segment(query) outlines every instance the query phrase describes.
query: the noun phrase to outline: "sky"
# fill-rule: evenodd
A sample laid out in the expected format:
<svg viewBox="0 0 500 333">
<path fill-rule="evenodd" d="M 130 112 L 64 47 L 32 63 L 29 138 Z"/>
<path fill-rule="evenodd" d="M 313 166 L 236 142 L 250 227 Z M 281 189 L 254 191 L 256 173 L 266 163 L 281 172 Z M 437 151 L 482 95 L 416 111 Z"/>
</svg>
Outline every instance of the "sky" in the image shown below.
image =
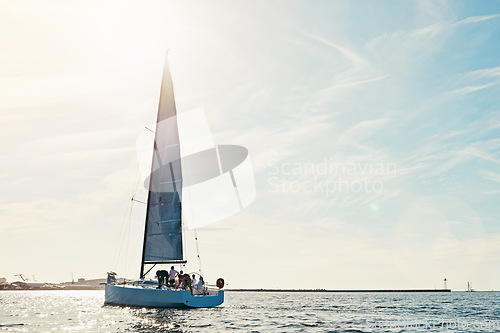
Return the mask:
<svg viewBox="0 0 500 333">
<path fill-rule="evenodd" d="M 500 290 L 500 4 L 494 1 L 156 1 L 0 0 L 0 276 L 16 282 L 19 273 L 47 282 L 70 281 L 72 277 L 101 278 L 112 268 L 122 277 L 137 278 L 139 270 L 145 211 L 141 205 L 130 205 L 130 197 L 146 200 L 146 190 L 137 185 L 137 172 L 148 164 L 141 151 L 140 139 L 154 124 L 164 60 L 167 48 L 179 113 L 203 107 L 216 144 L 238 144 L 249 149 L 257 189 L 255 201 L 240 213 L 197 230 L 202 272 L 208 282 L 223 276 L 230 288 L 296 288 L 371 289 L 442 288 L 444 277 L 452 290 L 464 290 L 469 280 L 477 290 Z M 198 270 L 191 230 L 186 232 L 187 271 Z"/>
</svg>

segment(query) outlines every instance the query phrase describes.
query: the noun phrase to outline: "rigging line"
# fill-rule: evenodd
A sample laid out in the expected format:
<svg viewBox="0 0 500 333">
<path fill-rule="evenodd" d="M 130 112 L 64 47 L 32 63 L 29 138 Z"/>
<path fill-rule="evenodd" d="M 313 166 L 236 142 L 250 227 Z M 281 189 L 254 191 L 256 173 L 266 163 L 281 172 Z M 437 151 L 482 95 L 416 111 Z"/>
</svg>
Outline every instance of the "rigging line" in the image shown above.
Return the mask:
<svg viewBox="0 0 500 333">
<path fill-rule="evenodd" d="M 195 240 L 197 255 L 199 267 L 199 272 L 201 276 L 202 274 L 201 259 L 199 250 L 198 239 L 196 229 L 196 227 L 194 227 Z"/>
<path fill-rule="evenodd" d="M 141 170 L 144 170 L 144 164 L 147 163 L 146 160 L 146 154 L 142 154 L 141 158 L 142 159 L 138 161 L 136 168 L 136 174 L 134 180 L 133 186 L 130 194 L 130 197 L 134 197 L 137 193 L 138 188 L 141 177 Z M 140 148 L 137 145 L 136 148 Z"/>
<path fill-rule="evenodd" d="M 192 219 L 192 223 L 195 237 L 196 255 L 197 255 L 198 263 L 199 274 L 202 275 L 202 271 L 201 258 L 199 248 L 197 233 L 195 221 L 195 216 L 193 211 L 193 207 L 191 199 L 190 190 L 187 190 L 188 194 L 189 200 L 191 203 L 190 207 L 190 211 Z M 187 173 L 183 173 L 183 177 L 187 180 L 185 182 L 189 184 L 188 180 L 189 176 L 188 177 L 189 172 L 185 172 Z M 185 170 L 188 171 L 189 169 L 189 164 L 185 164 Z M 183 196 L 185 193 L 185 191 L 183 191 Z"/>
<path fill-rule="evenodd" d="M 152 171 L 154 160 L 156 144 L 155 136 L 155 132 L 149 129 L 148 126 L 151 125 L 156 129 L 158 128 L 158 119 L 159 115 L 158 110 L 151 109 L 150 113 L 146 113 L 146 124 L 145 128 L 151 133 L 148 137 L 151 141 L 152 145 L 148 145 L 148 147 L 152 147 L 151 155 L 149 155 L 149 158 L 146 158 L 146 154 L 142 154 L 144 155 L 141 162 L 141 166 L 145 166 L 144 165 L 149 162 L 146 161 L 151 161 L 148 174 L 149 174 L 149 186 L 144 185 L 147 192 L 147 200 L 149 204 L 151 191 L 151 187 Z M 142 236 L 136 240 L 139 241 L 141 237 L 143 241 L 140 273 L 140 277 L 143 278 L 144 260 L 144 255 L 148 221 L 148 209 L 146 206 L 146 213 L 144 227 Z M 135 191 L 132 195 L 134 198 L 139 185 L 139 179 L 136 185 Z M 140 169 L 144 171 L 144 167 Z"/>
<path fill-rule="evenodd" d="M 118 234 L 118 242 L 114 243 L 116 244 L 120 244 L 115 249 L 111 266 L 114 270 L 116 270 L 120 257 L 121 250 L 123 245 L 123 241 L 125 237 L 127 231 L 127 227 L 131 218 L 132 211 L 133 207 L 133 203 L 129 201 L 129 204 L 125 210 L 122 219 L 121 228 L 120 226 L 120 231 Z M 139 172 L 139 166 L 137 166 L 136 171 L 136 179 Z M 134 179 L 134 183 L 136 182 Z M 128 219 L 127 217 L 128 214 Z"/>
<path fill-rule="evenodd" d="M 122 219 L 122 223 L 118 235 L 118 240 L 119 246 L 115 248 L 115 249 L 111 266 L 115 270 L 116 270 L 120 257 L 121 251 L 123 247 L 124 240 L 127 235 L 127 233 L 130 234 L 131 219 L 133 207 L 133 201 L 134 201 L 146 204 L 145 203 L 134 198 L 137 193 L 139 185 L 141 178 L 141 170 L 143 170 L 144 166 L 147 162 L 146 154 L 143 154 L 142 159 L 137 162 L 135 176 L 131 186 L 130 195 L 132 197 L 132 201 L 129 203 L 129 207 L 124 211 L 124 215 Z M 156 112 L 152 112 L 149 116 L 150 119 L 153 118 Z M 127 216 L 127 210 L 128 212 L 128 219 Z"/>
<path fill-rule="evenodd" d="M 112 261 L 111 266 L 115 271 L 116 269 L 120 258 L 120 254 L 123 244 L 123 240 L 126 234 L 127 226 L 129 222 L 133 206 L 133 202 L 129 202 L 129 204 L 125 210 L 122 219 L 122 223 L 120 228 L 120 232 L 118 234 L 118 241 L 114 244 L 120 244 L 115 250 Z M 140 166 L 138 162 L 136 169 L 134 180 L 131 187 L 131 196 L 133 196 L 137 190 L 139 180 Z M 127 220 L 127 211 L 129 217 Z"/>
<path fill-rule="evenodd" d="M 132 193 L 130 193 L 130 196 L 134 198 L 137 193 L 138 189 L 140 180 L 141 180 L 141 176 L 140 171 L 144 169 L 149 160 L 152 160 L 151 156 L 146 156 L 146 154 L 144 153 L 141 160 L 137 162 L 139 162 L 137 166 L 138 170 L 138 173 L 136 173 L 136 177 L 134 183 L 135 185 L 133 189 Z M 147 143 L 151 142 L 153 147 L 154 147 L 154 137 L 149 136 L 148 138 L 152 140 Z M 147 151 L 147 149 L 143 149 L 143 151 Z"/>
<path fill-rule="evenodd" d="M 126 239 L 125 254 L 125 263 L 129 262 L 128 261 L 128 257 L 130 240 L 130 232 L 131 220 L 132 208 L 131 208 L 127 226 L 126 235 L 125 234 Z M 125 265 L 125 274 L 123 275 L 127 276 L 127 269 L 128 265 Z"/>
<path fill-rule="evenodd" d="M 195 237 L 195 241 L 196 251 L 198 261 L 199 271 L 200 275 L 202 275 L 202 268 L 200 252 L 196 226 L 194 219 L 194 213 L 192 212 L 193 218 L 193 228 Z M 193 210 L 193 208 L 191 204 L 191 211 L 194 211 Z"/>
<path fill-rule="evenodd" d="M 116 271 L 116 267 L 119 255 L 118 256 L 119 252 L 120 246 L 115 246 L 113 257 L 111 264 L 111 268 Z M 118 235 L 118 242 L 114 243 L 116 244 L 119 244 L 122 238 L 122 236 L 125 225 L 124 220 L 125 222 L 126 216 L 126 212 L 125 210 L 123 216 L 121 220 L 122 221 Z"/>
<path fill-rule="evenodd" d="M 132 199 L 124 213 L 123 220 L 118 236 L 119 240 L 119 246 L 115 250 L 113 257 L 112 266 L 116 270 L 120 257 L 121 251 L 123 247 L 124 240 L 130 232 L 131 219 L 133 207 L 133 201 L 139 201 Z M 140 172 L 140 163 L 138 163 L 136 169 L 136 173 L 131 192 L 131 196 L 136 194 L 140 178 L 139 176 Z"/>
<path fill-rule="evenodd" d="M 124 241 L 130 228 L 131 218 L 133 207 L 132 201 L 131 203 L 130 201 L 128 212 L 128 218 L 124 217 L 125 222 L 122 225 L 119 236 L 120 240 L 119 246 L 115 249 L 115 253 L 112 266 L 116 268 L 118 265 L 119 260 Z"/>
<path fill-rule="evenodd" d="M 132 196 L 131 200 L 142 204 L 147 204 L 147 203 L 136 199 L 133 197 Z"/>
</svg>

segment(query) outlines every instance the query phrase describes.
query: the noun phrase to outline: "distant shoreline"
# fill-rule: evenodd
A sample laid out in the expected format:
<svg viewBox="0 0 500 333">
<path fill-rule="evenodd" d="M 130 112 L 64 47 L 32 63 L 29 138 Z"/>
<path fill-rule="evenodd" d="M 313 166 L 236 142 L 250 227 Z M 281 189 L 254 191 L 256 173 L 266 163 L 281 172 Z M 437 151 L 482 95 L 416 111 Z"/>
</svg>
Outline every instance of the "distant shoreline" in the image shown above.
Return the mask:
<svg viewBox="0 0 500 333">
<path fill-rule="evenodd" d="M 103 287 L 93 286 L 79 286 L 63 287 L 59 287 L 52 286 L 48 287 L 36 287 L 28 288 L 30 287 L 20 288 L 0 288 L 0 292 L 3 291 L 54 291 L 58 290 L 60 291 L 69 290 L 73 291 L 74 290 L 80 290 L 78 291 L 87 290 L 104 290 L 104 288 Z"/>
<path fill-rule="evenodd" d="M 440 293 L 451 292 L 451 289 L 343 289 L 339 290 L 329 289 L 223 289 L 227 292 L 275 292 L 298 293 Z M 52 287 L 46 288 L 27 288 L 5 289 L 0 289 L 0 291 L 19 291 L 34 290 L 38 291 L 59 290 L 103 290 L 103 286 L 79 285 L 70 285 L 63 288 Z"/>
<path fill-rule="evenodd" d="M 343 290 L 321 289 L 225 289 L 225 291 L 236 292 L 311 292 L 326 293 L 324 292 L 333 293 L 341 292 L 354 293 L 392 293 L 409 292 L 413 293 L 424 292 L 451 292 L 451 289 L 388 289 L 357 289 Z"/>
</svg>

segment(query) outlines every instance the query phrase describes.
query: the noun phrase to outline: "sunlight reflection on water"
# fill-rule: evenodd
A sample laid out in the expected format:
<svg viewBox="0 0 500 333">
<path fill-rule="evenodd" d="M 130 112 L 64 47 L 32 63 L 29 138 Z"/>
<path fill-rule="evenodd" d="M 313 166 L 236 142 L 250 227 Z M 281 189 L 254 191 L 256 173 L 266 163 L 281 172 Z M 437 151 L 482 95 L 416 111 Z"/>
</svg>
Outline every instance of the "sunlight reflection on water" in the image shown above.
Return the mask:
<svg viewBox="0 0 500 333">
<path fill-rule="evenodd" d="M 206 309 L 155 309 L 103 306 L 104 296 L 103 291 L 1 291 L 0 296 L 0 330 L 18 332 L 47 332 L 51 331 L 86 332 L 195 332 L 237 330 L 255 332 L 284 331 L 331 332 L 348 330 L 360 332 L 373 332 L 371 325 L 375 322 L 397 323 L 403 320 L 415 322 L 447 320 L 455 318 L 477 322 L 496 321 L 500 316 L 500 298 L 489 292 L 464 293 L 460 292 L 448 293 L 250 293 L 226 292 L 226 301 L 221 307 Z M 447 330 L 476 332 L 481 330 L 476 328 L 456 330 L 447 326 Z M 399 332 L 405 330 L 401 328 L 389 328 L 388 331 Z"/>
</svg>

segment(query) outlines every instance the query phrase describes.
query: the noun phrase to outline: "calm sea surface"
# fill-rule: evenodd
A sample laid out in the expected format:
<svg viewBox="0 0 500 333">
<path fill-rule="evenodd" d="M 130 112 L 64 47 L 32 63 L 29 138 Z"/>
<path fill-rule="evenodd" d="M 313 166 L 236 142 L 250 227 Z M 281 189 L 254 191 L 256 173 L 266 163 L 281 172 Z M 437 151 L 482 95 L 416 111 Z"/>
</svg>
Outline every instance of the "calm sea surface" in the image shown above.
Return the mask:
<svg viewBox="0 0 500 333">
<path fill-rule="evenodd" d="M 208 309 L 149 309 L 103 306 L 104 291 L 0 291 L 0 331 L 27 332 L 223 332 L 227 331 L 262 332 L 420 332 L 452 331 L 457 332 L 500 332 L 500 295 L 494 292 L 410 293 L 258 293 L 226 292 L 226 302 L 220 307 Z"/>
</svg>

